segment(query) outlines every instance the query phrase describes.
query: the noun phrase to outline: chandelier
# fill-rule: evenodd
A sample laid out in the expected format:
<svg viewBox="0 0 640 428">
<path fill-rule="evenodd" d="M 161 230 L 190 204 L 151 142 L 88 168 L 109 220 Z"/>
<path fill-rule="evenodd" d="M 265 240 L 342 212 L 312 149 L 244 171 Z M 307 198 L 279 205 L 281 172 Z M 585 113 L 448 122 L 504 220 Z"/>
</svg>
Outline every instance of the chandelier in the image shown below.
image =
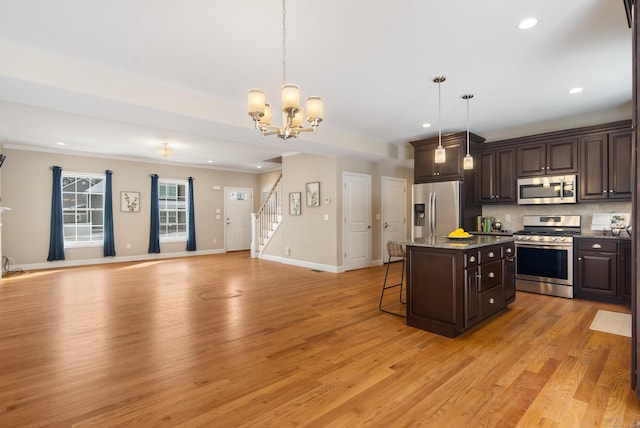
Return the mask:
<svg viewBox="0 0 640 428">
<path fill-rule="evenodd" d="M 300 89 L 298 85 L 287 83 L 286 54 L 286 0 L 282 0 L 282 63 L 283 67 L 282 104 L 282 126 L 280 127 L 271 124 L 271 105 L 266 102 L 266 93 L 260 89 L 250 89 L 248 93 L 248 114 L 253 119 L 256 129 L 260 131 L 263 137 L 267 135 L 276 135 L 282 139 L 297 138 L 300 132 L 316 132 L 317 127 L 323 119 L 323 106 L 321 97 L 313 96 L 307 98 L 306 103 L 307 120 L 312 127 L 304 128 L 304 110 L 300 104 Z"/>
<path fill-rule="evenodd" d="M 168 146 L 168 143 L 162 143 L 162 146 L 158 149 L 158 153 L 163 156 L 166 157 L 170 156 L 173 152 Z"/>
</svg>

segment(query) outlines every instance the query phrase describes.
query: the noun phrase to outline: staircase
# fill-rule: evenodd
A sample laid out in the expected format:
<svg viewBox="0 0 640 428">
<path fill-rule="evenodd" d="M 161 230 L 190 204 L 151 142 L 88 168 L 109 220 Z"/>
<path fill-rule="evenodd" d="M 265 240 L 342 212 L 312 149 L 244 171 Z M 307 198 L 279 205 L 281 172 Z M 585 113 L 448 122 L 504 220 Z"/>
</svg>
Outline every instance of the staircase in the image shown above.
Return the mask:
<svg viewBox="0 0 640 428">
<path fill-rule="evenodd" d="M 262 206 L 257 213 L 251 213 L 252 223 L 251 257 L 255 258 L 259 257 L 280 224 L 282 220 L 282 174 L 280 174 L 270 191 Z"/>
</svg>

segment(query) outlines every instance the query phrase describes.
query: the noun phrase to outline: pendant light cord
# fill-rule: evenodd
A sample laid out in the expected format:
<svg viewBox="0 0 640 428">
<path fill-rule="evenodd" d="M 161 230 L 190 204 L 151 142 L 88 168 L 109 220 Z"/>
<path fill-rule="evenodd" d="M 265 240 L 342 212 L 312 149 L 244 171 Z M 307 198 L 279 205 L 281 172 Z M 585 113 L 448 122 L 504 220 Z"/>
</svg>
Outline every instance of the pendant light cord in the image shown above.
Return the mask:
<svg viewBox="0 0 640 428">
<path fill-rule="evenodd" d="M 442 147 L 441 136 L 441 128 L 442 130 L 441 121 L 441 87 L 442 79 L 439 79 L 438 84 L 438 109 L 439 115 L 438 119 L 439 127 L 439 147 Z"/>
<path fill-rule="evenodd" d="M 283 25 L 282 34 L 283 41 L 282 44 L 282 54 L 283 76 L 283 85 L 287 84 L 287 79 L 286 56 L 286 0 L 282 0 L 282 27 Z"/>
</svg>

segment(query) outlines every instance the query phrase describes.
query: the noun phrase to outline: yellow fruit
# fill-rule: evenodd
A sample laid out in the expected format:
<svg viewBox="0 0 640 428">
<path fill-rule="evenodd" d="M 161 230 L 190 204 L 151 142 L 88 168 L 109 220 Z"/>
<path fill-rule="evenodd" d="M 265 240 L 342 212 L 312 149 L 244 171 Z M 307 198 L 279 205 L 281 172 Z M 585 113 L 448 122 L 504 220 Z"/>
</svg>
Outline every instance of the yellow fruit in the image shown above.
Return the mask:
<svg viewBox="0 0 640 428">
<path fill-rule="evenodd" d="M 464 231 L 464 229 L 460 228 L 459 228 L 455 230 L 451 232 L 450 232 L 448 236 L 455 237 L 467 237 L 471 235 L 469 233 Z"/>
</svg>

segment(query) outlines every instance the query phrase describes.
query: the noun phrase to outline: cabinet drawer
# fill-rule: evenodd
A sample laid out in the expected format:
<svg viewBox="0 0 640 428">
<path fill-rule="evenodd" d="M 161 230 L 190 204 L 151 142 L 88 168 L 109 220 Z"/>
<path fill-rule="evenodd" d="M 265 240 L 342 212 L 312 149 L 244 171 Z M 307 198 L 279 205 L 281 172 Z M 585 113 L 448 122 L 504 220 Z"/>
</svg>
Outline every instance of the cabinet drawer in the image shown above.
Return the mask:
<svg viewBox="0 0 640 428">
<path fill-rule="evenodd" d="M 502 258 L 502 254 L 501 253 L 502 247 L 497 246 L 493 246 L 488 248 L 484 248 L 479 251 L 479 263 L 483 263 L 482 264 L 491 262 L 495 260 L 498 260 Z"/>
<path fill-rule="evenodd" d="M 515 245 L 512 241 L 511 243 L 504 245 L 502 249 L 504 258 L 505 257 L 511 257 L 515 255 Z"/>
<path fill-rule="evenodd" d="M 478 270 L 480 278 L 480 291 L 487 290 L 501 284 L 502 282 L 502 260 L 498 260 L 495 262 L 480 265 Z"/>
<path fill-rule="evenodd" d="M 617 241 L 609 239 L 577 239 L 577 246 L 578 250 L 592 250 L 608 252 L 617 252 Z"/>
<path fill-rule="evenodd" d="M 471 252 L 469 253 L 465 253 L 464 256 L 464 267 L 467 268 L 476 266 L 478 262 L 478 256 L 477 252 Z"/>
<path fill-rule="evenodd" d="M 503 309 L 505 306 L 503 291 L 503 286 L 498 286 L 480 293 L 480 316 L 482 320 L 483 320 L 496 313 Z"/>
</svg>

